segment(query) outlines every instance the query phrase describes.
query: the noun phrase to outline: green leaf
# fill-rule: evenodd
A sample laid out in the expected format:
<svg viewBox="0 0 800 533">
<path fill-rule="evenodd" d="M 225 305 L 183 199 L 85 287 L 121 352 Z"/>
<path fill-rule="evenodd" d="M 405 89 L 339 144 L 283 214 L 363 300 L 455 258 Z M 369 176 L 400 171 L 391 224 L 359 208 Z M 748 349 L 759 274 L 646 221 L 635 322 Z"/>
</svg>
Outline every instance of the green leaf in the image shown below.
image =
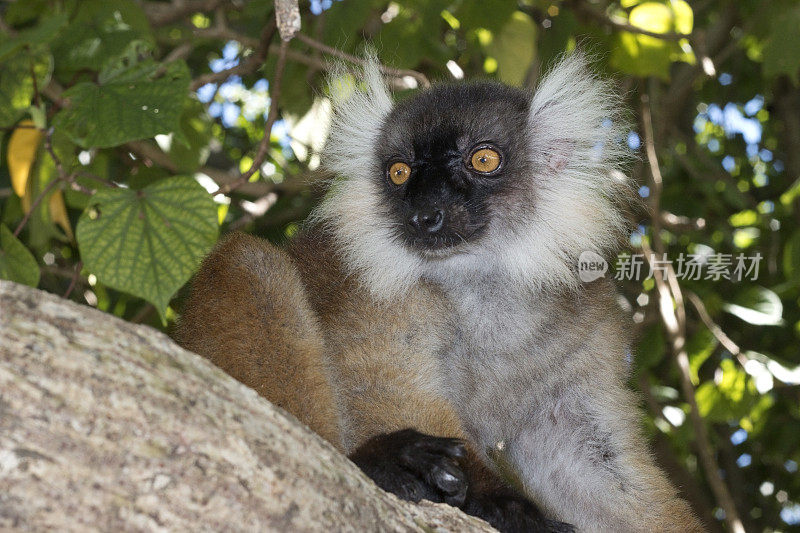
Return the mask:
<svg viewBox="0 0 800 533">
<path fill-rule="evenodd" d="M 27 24 L 38 17 L 53 10 L 53 4 L 52 0 L 23 0 L 25 1 L 5 2 L 3 17 L 6 23 L 11 26 L 19 26 Z"/>
<path fill-rule="evenodd" d="M 418 10 L 406 5 L 400 7 L 399 12 L 388 24 L 384 24 L 379 34 L 380 41 L 384 43 L 399 43 L 383 50 L 381 57 L 386 63 L 399 68 L 417 68 L 420 62 L 424 58 L 436 61 L 440 60 L 442 56 L 438 41 L 420 36 L 438 35 L 442 25 L 446 24 L 440 14 L 447 4 L 442 0 L 426 0 L 424 4 L 418 5 Z"/>
<path fill-rule="evenodd" d="M 53 43 L 54 53 L 58 70 L 70 73 L 84 69 L 99 71 L 107 64 L 143 48 L 152 48 L 154 42 L 146 17 L 137 3 L 125 0 L 81 0 L 78 4 L 77 10 L 69 25 L 70 30 Z"/>
<path fill-rule="evenodd" d="M 784 246 L 783 261 L 783 270 L 787 280 L 791 280 L 800 285 L 800 230 L 796 230 L 786 242 Z"/>
<path fill-rule="evenodd" d="M 0 63 L 0 127 L 10 127 L 23 117 L 31 105 L 34 95 L 34 86 L 32 74 L 35 74 L 37 86 L 41 88 L 49 82 L 52 71 L 52 57 L 41 48 L 31 51 L 26 51 L 14 55 Z"/>
<path fill-rule="evenodd" d="M 540 37 L 538 43 L 538 54 L 541 61 L 542 65 L 550 65 L 554 63 L 555 59 L 567 50 L 571 39 L 580 30 L 578 21 L 571 10 L 561 10 L 558 16 L 553 18 L 551 27 L 540 32 Z"/>
<path fill-rule="evenodd" d="M 331 7 L 326 11 L 322 31 L 324 41 L 328 44 L 344 51 L 352 51 L 355 43 L 359 41 L 359 31 L 364 25 L 375 8 L 369 1 L 362 0 L 358 2 L 334 2 Z"/>
<path fill-rule="evenodd" d="M 668 80 L 670 63 L 675 60 L 693 62 L 695 57 L 692 52 L 683 50 L 679 44 L 648 35 L 635 34 L 622 31 L 616 37 L 616 42 L 612 53 L 611 62 L 617 68 L 625 72 L 643 77 L 652 75 Z M 642 2 L 630 11 L 629 24 L 653 33 L 666 33 L 670 32 L 691 33 L 693 26 L 693 12 L 689 4 L 682 0 L 672 0 L 668 5 L 660 2 Z M 617 16 L 623 17 L 625 12 L 618 12 Z"/>
<path fill-rule="evenodd" d="M 637 372 L 651 368 L 661 361 L 665 353 L 666 344 L 662 328 L 659 322 L 647 328 L 637 346 L 635 361 Z"/>
<path fill-rule="evenodd" d="M 727 422 L 734 421 L 749 415 L 750 411 L 757 405 L 760 399 L 760 395 L 757 391 L 752 380 L 733 360 L 727 359 L 722 361 L 719 368 L 722 373 L 722 378 L 718 384 L 712 381 L 705 382 L 696 390 L 696 399 L 701 416 L 710 422 Z"/>
<path fill-rule="evenodd" d="M 738 294 L 733 303 L 727 303 L 723 304 L 723 309 L 728 312 L 753 325 L 779 325 L 783 323 L 782 317 L 783 309 L 782 303 L 777 294 L 766 288 L 758 286 L 753 286 L 747 288 Z"/>
<path fill-rule="evenodd" d="M 718 343 L 716 337 L 707 329 L 701 329 L 689 338 L 686 345 L 686 349 L 689 356 L 690 366 L 690 374 L 693 384 L 697 385 L 699 382 L 699 369 L 714 351 Z"/>
<path fill-rule="evenodd" d="M 210 153 L 209 144 L 212 138 L 212 123 L 203 105 L 198 100 L 187 99 L 180 121 L 180 129 L 187 142 L 185 144 L 173 138 L 166 152 L 177 166 L 180 173 L 192 173 L 204 164 Z"/>
<path fill-rule="evenodd" d="M 685 0 L 671 0 L 670 5 L 673 17 L 673 23 L 672 25 L 675 32 L 688 35 L 693 31 L 694 21 L 692 8 Z"/>
<path fill-rule="evenodd" d="M 479 28 L 485 28 L 494 32 L 499 30 L 504 27 L 511 16 L 516 13 L 517 5 L 515 2 L 494 2 L 491 9 L 487 9 L 487 5 L 482 2 L 470 1 L 464 1 L 456 10 L 454 14 L 455 18 L 460 22 L 462 28 L 469 30 Z"/>
<path fill-rule="evenodd" d="M 51 42 L 59 33 L 68 20 L 67 15 L 63 13 L 56 13 L 42 18 L 40 22 L 34 27 L 20 32 L 16 35 L 0 44 L 0 60 L 4 60 L 10 54 L 16 52 L 21 48 L 27 46 L 36 47 Z"/>
<path fill-rule="evenodd" d="M 85 148 L 101 148 L 117 146 L 126 142 L 174 132 L 182 137 L 179 127 L 180 116 L 188 93 L 189 78 L 185 64 L 171 69 L 164 77 L 154 80 L 143 78 L 136 81 L 112 82 L 102 86 L 87 82 L 81 83 L 66 91 L 63 96 L 70 100 L 70 106 L 54 116 L 54 127 L 63 129 L 73 141 Z"/>
<path fill-rule="evenodd" d="M 216 241 L 218 231 L 216 207 L 211 197 L 192 177 L 173 177 L 158 182 L 143 189 L 107 188 L 99 191 L 79 220 L 76 233 L 79 249 L 86 268 L 104 284 L 143 298 L 154 305 L 164 321 L 167 306 L 172 296 L 190 277 L 202 258 Z"/>
<path fill-rule="evenodd" d="M 796 6 L 792 9 L 776 10 L 772 15 L 769 37 L 763 49 L 763 66 L 765 76 L 772 77 L 785 73 L 796 81 L 800 81 L 800 30 L 800 6 Z"/>
<path fill-rule="evenodd" d="M 33 255 L 11 231 L 4 224 L 0 224 L 0 278 L 7 279 L 19 283 L 35 287 L 38 285 L 40 277 L 40 269 Z"/>
<path fill-rule="evenodd" d="M 488 54 L 497 60 L 499 77 L 504 83 L 517 86 L 522 85 L 536 52 L 536 38 L 537 30 L 534 21 L 527 15 L 521 12 L 516 12 L 486 48 Z"/>
</svg>

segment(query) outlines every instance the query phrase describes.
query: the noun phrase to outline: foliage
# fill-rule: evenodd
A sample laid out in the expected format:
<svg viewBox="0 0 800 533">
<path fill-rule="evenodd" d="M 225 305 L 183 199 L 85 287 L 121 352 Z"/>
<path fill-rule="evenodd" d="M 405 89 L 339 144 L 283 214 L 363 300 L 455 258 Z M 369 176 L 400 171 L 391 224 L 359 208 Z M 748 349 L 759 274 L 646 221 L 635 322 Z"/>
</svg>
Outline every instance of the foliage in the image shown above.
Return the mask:
<svg viewBox="0 0 800 533">
<path fill-rule="evenodd" d="M 17 0 L 0 6 L 0 276 L 74 298 L 132 321 L 167 327 L 180 308 L 180 289 L 221 232 L 242 229 L 278 241 L 291 236 L 319 197 L 317 166 L 329 111 L 321 81 L 331 64 L 331 46 L 356 64 L 367 42 L 376 47 L 399 97 L 429 80 L 486 77 L 531 87 L 556 56 L 579 45 L 595 52 L 596 69 L 616 78 L 638 124 L 625 140 L 638 157 L 631 171 L 649 208 L 631 238 L 632 254 L 653 249 L 678 264 L 687 256 L 707 269 L 669 284 L 669 271 L 620 283 L 638 338 L 631 381 L 642 390 L 659 458 L 712 529 L 732 528 L 734 513 L 748 531 L 788 530 L 800 524 L 800 407 L 800 228 L 800 6 L 792 0 L 689 3 L 683 0 L 499 0 L 490 4 L 465 0 L 317 0 L 301 4 L 303 30 L 287 45 L 285 69 L 278 69 L 278 40 L 271 1 Z M 740 255 L 761 257 L 757 278 L 705 274 Z M 728 504 L 708 476 L 719 476 L 731 500 Z M 278 101 L 279 112 L 269 120 L 271 99 Z M 651 142 L 657 161 L 647 154 Z"/>
</svg>

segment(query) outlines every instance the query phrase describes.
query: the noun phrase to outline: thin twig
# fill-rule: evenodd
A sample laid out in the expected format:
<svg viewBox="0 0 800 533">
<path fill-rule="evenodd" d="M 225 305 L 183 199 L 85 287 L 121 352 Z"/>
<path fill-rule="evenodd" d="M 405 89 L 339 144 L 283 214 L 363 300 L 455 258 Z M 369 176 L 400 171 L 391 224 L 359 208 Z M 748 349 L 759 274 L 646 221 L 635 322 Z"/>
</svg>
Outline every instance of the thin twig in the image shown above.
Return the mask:
<svg viewBox="0 0 800 533">
<path fill-rule="evenodd" d="M 217 26 L 209 28 L 198 28 L 192 30 L 193 35 L 197 37 L 216 40 L 233 41 L 240 43 L 243 47 L 255 49 L 259 44 L 259 40 L 255 38 L 239 33 L 227 27 L 222 27 Z"/>
<path fill-rule="evenodd" d="M 64 168 L 61 160 L 56 154 L 52 145 L 52 136 L 54 132 L 54 128 L 50 128 L 47 132 L 44 143 L 45 148 L 53 161 L 57 171 L 57 178 L 70 185 L 72 189 L 88 195 L 92 195 L 97 192 L 78 183 L 76 179 L 78 172 L 72 172 L 68 174 Z"/>
<path fill-rule="evenodd" d="M 148 318 L 149 315 L 155 311 L 155 307 L 151 304 L 148 303 L 143 306 L 130 320 L 131 323 L 137 323 L 135 324 L 141 323 Z"/>
<path fill-rule="evenodd" d="M 740 348 L 733 340 L 728 337 L 719 325 L 714 322 L 707 310 L 703 302 L 698 295 L 688 290 L 686 294 L 688 300 L 692 303 L 700 318 L 709 330 L 725 349 L 729 351 L 739 362 L 743 366 L 749 361 Z"/>
<path fill-rule="evenodd" d="M 48 183 L 46 187 L 39 193 L 32 203 L 28 212 L 24 216 L 18 225 L 13 234 L 16 238 L 18 236 L 42 201 L 61 181 L 60 179 L 54 179 Z"/>
<path fill-rule="evenodd" d="M 258 40 L 230 29 L 231 28 L 209 28 L 193 30 L 193 35 L 204 38 L 236 41 L 246 47 L 254 48 L 258 46 Z M 287 52 L 287 58 L 291 60 L 308 66 L 318 70 L 333 71 L 337 66 L 335 62 L 320 59 L 317 54 L 313 55 L 290 49 Z M 294 36 L 307 43 L 317 52 L 322 52 L 347 61 L 352 64 L 364 66 L 366 62 L 361 58 L 348 54 L 327 46 L 316 40 L 299 33 Z M 412 76 L 422 87 L 428 87 L 430 83 L 425 75 L 417 71 L 394 69 L 381 64 L 380 69 L 383 74 L 397 81 L 399 87 L 403 76 Z M 271 45 L 269 53 L 277 53 L 280 45 Z"/>
<path fill-rule="evenodd" d="M 96 175 L 86 171 L 78 171 L 77 174 L 79 177 L 83 177 L 97 182 L 111 188 L 119 188 L 118 184 L 112 181 L 108 180 Z"/>
<path fill-rule="evenodd" d="M 154 78 L 158 78 L 165 74 L 169 64 L 175 61 L 186 58 L 192 51 L 194 47 L 192 43 L 187 42 L 178 46 L 172 50 L 161 60 L 161 64 L 156 70 L 153 75 Z"/>
<path fill-rule="evenodd" d="M 63 296 L 63 298 L 68 298 L 71 294 L 75 287 L 79 278 L 80 278 L 80 273 L 83 266 L 82 261 L 78 261 L 74 268 L 74 273 L 70 281 L 70 283 L 66 291 Z"/>
<path fill-rule="evenodd" d="M 309 36 L 298 32 L 295 37 L 303 43 L 324 53 L 355 64 L 362 65 L 366 65 L 366 61 L 362 58 L 349 54 L 337 49 L 324 44 Z M 396 69 L 380 64 L 379 68 L 383 74 L 390 76 L 401 78 L 407 76 L 414 78 L 418 82 L 421 87 L 430 87 L 430 82 L 426 76 L 418 71 L 405 69 Z"/>
<path fill-rule="evenodd" d="M 272 128 L 278 116 L 279 101 L 283 74 L 286 62 L 286 52 L 288 48 L 289 41 L 282 41 L 277 60 L 276 68 L 274 77 L 270 86 L 270 108 L 264 130 L 263 138 L 259 144 L 258 149 L 250 168 L 234 181 L 228 184 L 222 186 L 212 195 L 222 194 L 226 194 L 246 183 L 255 172 L 259 170 L 265 159 L 269 151 Z"/>
<path fill-rule="evenodd" d="M 193 91 L 209 83 L 215 83 L 227 79 L 232 76 L 240 76 L 252 73 L 263 65 L 268 53 L 270 43 L 275 35 L 277 28 L 275 20 L 271 19 L 269 23 L 265 26 L 259 39 L 257 48 L 251 56 L 237 65 L 219 72 L 214 72 L 202 75 L 195 79 L 190 84 L 190 90 Z"/>
<path fill-rule="evenodd" d="M 55 152 L 52 143 L 52 136 L 55 129 L 51 128 L 46 131 L 44 145 L 46 150 L 49 154 L 54 163 L 59 177 L 63 179 L 66 174 L 61 161 Z"/>
<path fill-rule="evenodd" d="M 640 35 L 648 36 L 664 40 L 675 41 L 691 38 L 691 34 L 686 34 L 675 32 L 666 32 L 662 33 L 650 31 L 631 24 L 623 19 L 615 18 L 586 5 L 580 0 L 572 3 L 575 10 L 585 14 L 604 25 L 620 31 L 624 31 Z"/>
<path fill-rule="evenodd" d="M 686 350 L 685 317 L 685 305 L 681 289 L 672 265 L 667 261 L 666 278 L 660 269 L 653 269 L 663 322 L 666 328 L 673 356 L 679 369 L 682 392 L 690 408 L 690 416 L 701 462 L 716 500 L 725 513 L 725 520 L 730 530 L 735 533 L 745 533 L 744 528 L 733 499 L 720 473 L 719 467 L 713 453 L 705 422 L 700 414 L 692 382 L 688 355 Z M 654 250 L 663 257 L 665 249 L 660 233 L 661 226 L 658 214 L 660 209 L 660 199 L 663 181 L 658 163 L 653 136 L 653 128 L 648 95 L 642 95 L 641 112 L 645 147 L 651 175 L 651 187 L 650 204 L 654 214 L 652 237 Z M 643 243 L 643 248 L 648 252 L 650 247 Z M 652 256 L 646 252 L 645 257 Z"/>
</svg>

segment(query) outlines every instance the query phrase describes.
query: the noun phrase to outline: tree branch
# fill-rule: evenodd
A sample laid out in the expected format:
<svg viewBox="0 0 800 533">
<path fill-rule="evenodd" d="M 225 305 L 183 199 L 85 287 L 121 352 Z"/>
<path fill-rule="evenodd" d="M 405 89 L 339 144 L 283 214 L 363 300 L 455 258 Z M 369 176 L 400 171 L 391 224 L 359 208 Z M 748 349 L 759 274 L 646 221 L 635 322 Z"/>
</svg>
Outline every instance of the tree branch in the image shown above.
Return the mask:
<svg viewBox="0 0 800 533">
<path fill-rule="evenodd" d="M 277 120 L 280 94 L 283 74 L 286 62 L 286 52 L 290 41 L 282 41 L 280 48 L 274 77 L 270 86 L 270 107 L 266 123 L 264 129 L 264 134 L 250 168 L 234 181 L 228 184 L 222 186 L 213 194 L 226 194 L 244 184 L 248 182 L 249 178 L 255 174 L 260 168 L 267 156 L 271 140 L 271 131 L 275 121 Z"/>
<path fill-rule="evenodd" d="M 331 56 L 359 65 L 366 65 L 366 61 L 362 58 L 349 54 L 320 42 L 305 34 L 297 33 L 296 39 L 311 47 Z M 421 87 L 430 87 L 430 82 L 424 74 L 414 70 L 392 68 L 380 63 L 379 68 L 384 75 L 401 78 L 407 76 L 414 78 Z"/>
<path fill-rule="evenodd" d="M 209 83 L 215 83 L 235 75 L 241 76 L 254 72 L 263 65 L 268 53 L 270 43 L 275 35 L 277 27 L 275 19 L 271 18 L 269 23 L 263 29 L 254 53 L 249 57 L 235 66 L 219 72 L 214 72 L 199 76 L 190 83 L 190 90 L 194 91 L 200 87 Z"/>
<path fill-rule="evenodd" d="M 720 474 L 719 467 L 715 459 L 705 423 L 699 411 L 692 382 L 688 355 L 685 348 L 685 306 L 680 286 L 671 265 L 667 263 L 666 275 L 668 279 L 664 279 L 664 273 L 658 269 L 654 269 L 654 275 L 663 323 L 667 331 L 673 357 L 679 369 L 682 392 L 690 408 L 690 415 L 701 462 L 716 500 L 725 513 L 725 522 L 732 533 L 746 533 L 732 497 Z M 652 119 L 647 95 L 642 95 L 642 103 L 641 110 L 645 148 L 651 175 L 651 194 L 649 198 L 653 213 L 659 213 L 661 192 L 663 184 L 654 143 Z M 654 216 L 652 236 L 654 250 L 663 257 L 665 249 L 660 233 L 660 222 L 658 216 Z M 643 244 L 646 257 L 650 258 L 649 246 Z"/>
</svg>

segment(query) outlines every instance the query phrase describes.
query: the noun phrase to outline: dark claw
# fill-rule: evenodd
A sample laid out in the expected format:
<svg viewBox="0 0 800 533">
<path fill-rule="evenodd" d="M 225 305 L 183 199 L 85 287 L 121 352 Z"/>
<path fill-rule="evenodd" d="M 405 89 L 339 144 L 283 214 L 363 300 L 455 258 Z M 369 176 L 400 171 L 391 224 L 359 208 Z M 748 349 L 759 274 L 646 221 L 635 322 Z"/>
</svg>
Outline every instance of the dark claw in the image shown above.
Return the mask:
<svg viewBox="0 0 800 533">
<path fill-rule="evenodd" d="M 356 464 L 382 488 L 404 499 L 415 501 L 425 499 L 436 502 L 443 502 L 456 506 L 461 506 L 466 498 L 468 483 L 466 475 L 457 464 L 457 460 L 466 454 L 464 443 L 457 439 L 436 437 L 426 435 L 411 429 L 407 429 L 374 437 L 357 449 L 350 457 Z"/>
</svg>

